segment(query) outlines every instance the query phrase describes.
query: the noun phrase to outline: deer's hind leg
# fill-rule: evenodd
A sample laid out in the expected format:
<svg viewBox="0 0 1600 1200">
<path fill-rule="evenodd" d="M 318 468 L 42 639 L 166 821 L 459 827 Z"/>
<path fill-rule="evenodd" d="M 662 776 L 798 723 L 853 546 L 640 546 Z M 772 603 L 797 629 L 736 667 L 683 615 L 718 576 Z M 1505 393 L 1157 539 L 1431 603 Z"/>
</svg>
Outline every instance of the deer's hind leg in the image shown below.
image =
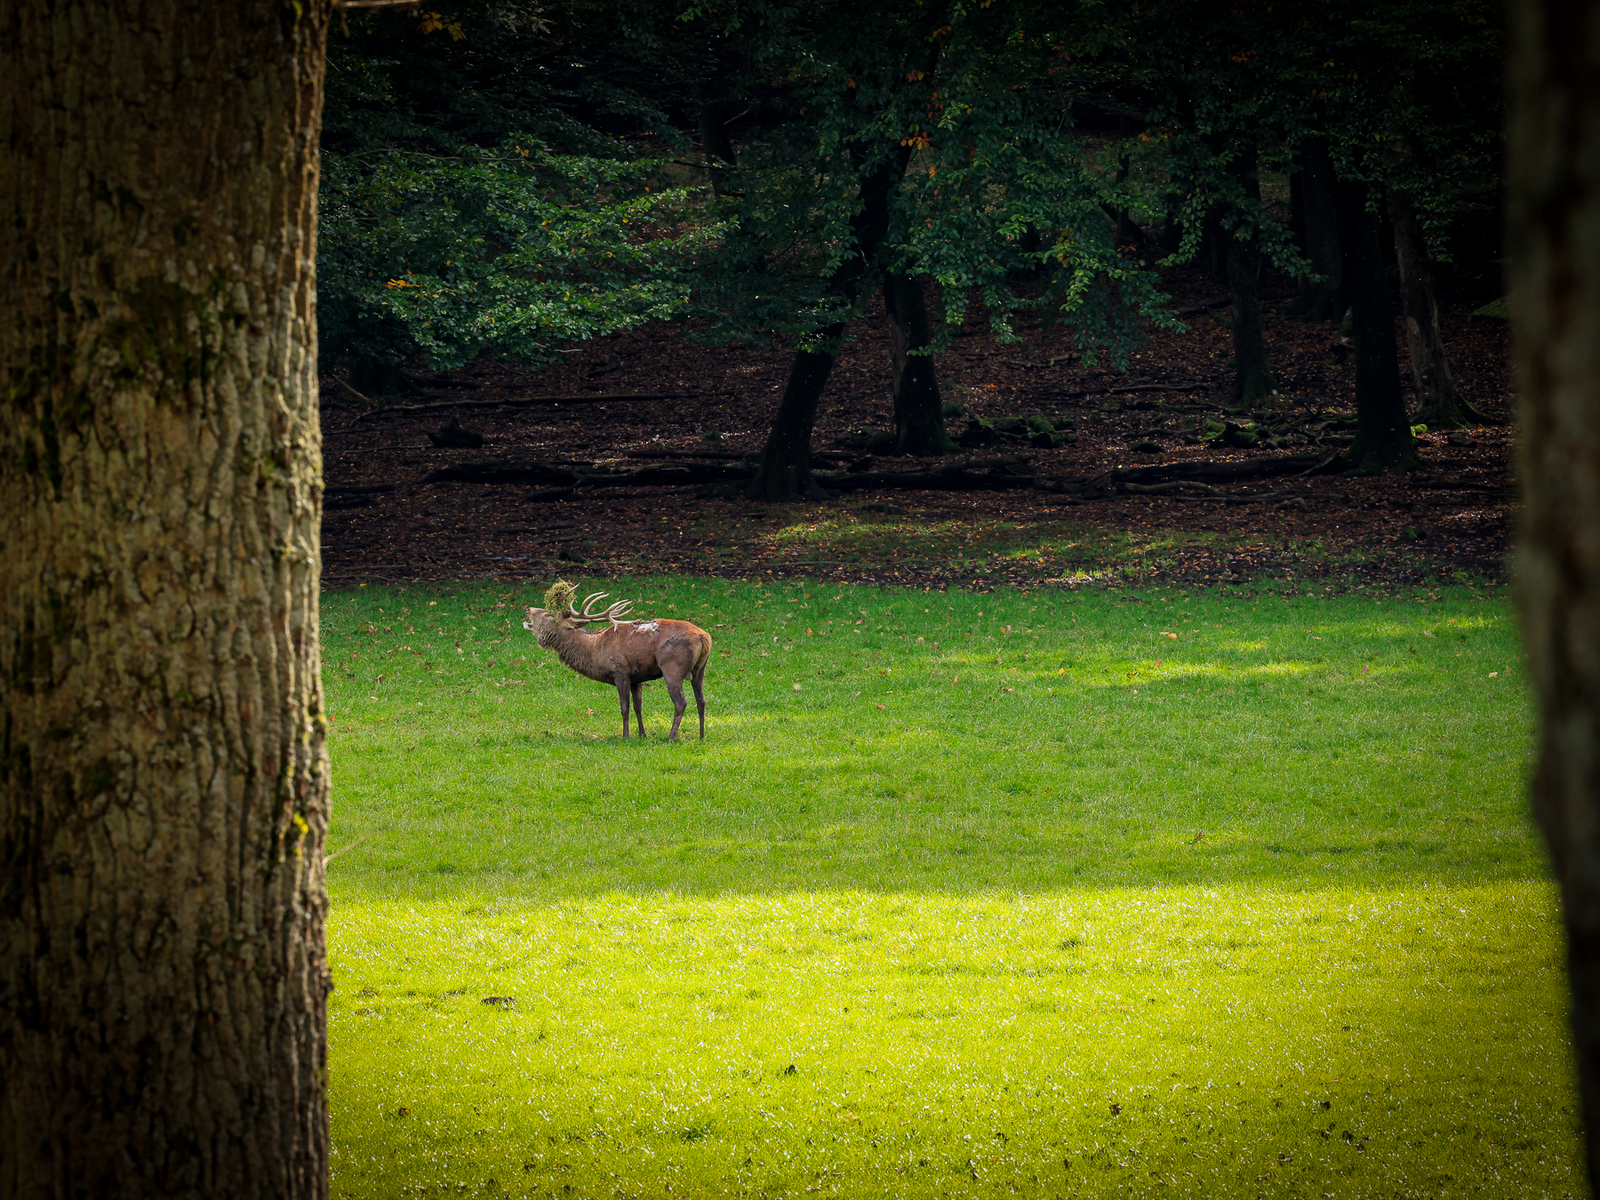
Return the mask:
<svg viewBox="0 0 1600 1200">
<path fill-rule="evenodd" d="M 637 719 L 638 735 L 642 740 L 646 735 L 642 712 L 642 688 L 645 681 L 634 681 L 631 685 L 632 702 Z"/>
<path fill-rule="evenodd" d="M 697 663 L 690 677 L 696 702 L 699 720 L 700 732 L 700 737 L 703 741 L 705 734 L 705 703 L 703 689 L 703 683 L 708 657 Z"/>
<path fill-rule="evenodd" d="M 677 738 L 682 718 L 686 710 L 686 702 L 683 690 L 683 682 L 686 673 L 679 664 L 664 665 L 663 679 L 674 706 L 674 717 L 668 741 L 673 741 Z"/>
</svg>

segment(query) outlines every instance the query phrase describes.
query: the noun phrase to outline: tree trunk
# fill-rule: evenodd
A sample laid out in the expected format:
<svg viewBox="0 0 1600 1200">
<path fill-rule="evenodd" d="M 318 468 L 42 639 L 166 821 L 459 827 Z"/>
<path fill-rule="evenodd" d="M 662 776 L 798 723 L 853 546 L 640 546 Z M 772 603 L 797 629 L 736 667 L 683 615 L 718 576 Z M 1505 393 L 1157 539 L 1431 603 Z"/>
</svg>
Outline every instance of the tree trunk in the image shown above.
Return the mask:
<svg viewBox="0 0 1600 1200">
<path fill-rule="evenodd" d="M 732 107 L 726 101 L 706 98 L 701 101 L 698 112 L 702 144 L 713 194 L 720 197 L 725 193 L 730 171 L 736 164 L 735 152 L 726 125 L 726 115 Z"/>
<path fill-rule="evenodd" d="M 1269 366 L 1261 323 L 1256 282 L 1256 256 L 1236 238 L 1229 238 L 1227 254 L 1227 273 L 1232 305 L 1232 341 L 1234 352 L 1234 399 L 1253 406 L 1274 401 L 1276 385 Z"/>
<path fill-rule="evenodd" d="M 839 324 L 819 331 L 817 348 L 798 350 L 756 474 L 746 493 L 752 500 L 775 501 L 823 494 L 812 478 L 810 443 L 818 404 L 834 362 L 833 349 L 846 326 Z M 828 290 L 852 307 L 888 233 L 890 197 L 904 173 L 910 150 L 892 154 L 861 182 L 860 207 L 852 220 L 854 248 L 835 271 Z"/>
<path fill-rule="evenodd" d="M 1395 343 L 1394 310 L 1388 287 L 1382 250 L 1380 218 L 1367 207 L 1367 186 L 1361 182 L 1340 181 L 1338 189 L 1339 236 L 1346 253 L 1344 277 L 1351 304 L 1356 360 L 1357 433 L 1344 461 L 1362 471 L 1412 470 L 1422 463 L 1409 427 L 1400 381 Z"/>
<path fill-rule="evenodd" d="M 148 0 L 139 6 L 19 0 L 0 12 L 0 104 L 7 136 L 0 157 L 1 254 L 7 297 L 0 333 L 6 414 L 0 433 L 0 1059 L 0 1196 L 325 1197 L 328 1189 L 323 851 L 329 796 L 318 641 L 321 450 L 316 381 L 314 245 L 325 4 Z"/>
<path fill-rule="evenodd" d="M 889 320 L 894 420 L 897 437 L 895 454 L 923 456 L 950 454 L 958 448 L 946 430 L 932 355 L 912 353 L 931 345 L 931 326 L 921 280 L 911 276 L 886 272 L 883 281 L 883 296 Z"/>
<path fill-rule="evenodd" d="M 1277 389 L 1270 370 L 1261 324 L 1257 287 L 1258 256 L 1240 228 L 1236 227 L 1226 239 L 1226 273 L 1232 304 L 1232 338 L 1235 366 L 1234 399 L 1251 405 L 1270 403 Z M 1256 172 L 1256 152 L 1253 142 L 1235 159 L 1234 168 L 1248 199 L 1259 200 L 1259 183 Z"/>
<path fill-rule="evenodd" d="M 747 489 L 748 498 L 769 501 L 780 501 L 804 497 L 819 498 L 825 493 L 812 477 L 811 442 L 819 400 L 835 361 L 835 355 L 828 350 L 801 351 L 795 356 L 780 405 L 769 434 L 757 472 Z M 821 333 L 825 344 L 833 346 L 844 331 L 844 325 L 834 325 Z"/>
<path fill-rule="evenodd" d="M 1412 421 L 1436 428 L 1456 428 L 1485 422 L 1483 416 L 1459 395 L 1455 387 L 1440 332 L 1431 261 L 1424 236 L 1408 193 L 1392 186 L 1387 190 L 1401 287 L 1402 313 L 1406 331 L 1410 360 L 1418 401 Z"/>
<path fill-rule="evenodd" d="M 1510 269 L 1520 401 L 1520 478 L 1524 483 L 1517 574 L 1525 644 L 1541 717 L 1539 761 L 1532 784 L 1533 809 L 1550 845 L 1566 928 L 1573 1036 L 1591 1187 L 1600 1184 L 1600 655 L 1600 542 L 1600 348 L 1600 256 L 1600 99 L 1593 82 L 1600 74 L 1600 43 L 1595 5 L 1511 5 L 1507 9 L 1510 27 L 1508 148 Z"/>
<path fill-rule="evenodd" d="M 1340 228 L 1334 171 L 1325 142 L 1312 138 L 1302 145 L 1300 152 L 1300 172 L 1294 177 L 1300 181 L 1301 212 L 1304 227 L 1303 250 L 1320 280 L 1303 280 L 1298 295 L 1290 307 L 1291 313 L 1307 321 L 1339 321 L 1345 312 L 1344 259 L 1340 242 Z"/>
<path fill-rule="evenodd" d="M 1196 257 L 1202 269 L 1215 278 L 1225 282 L 1227 278 L 1227 246 L 1230 239 L 1228 232 L 1223 228 L 1219 212 L 1212 210 L 1204 218 L 1199 246 Z"/>
</svg>

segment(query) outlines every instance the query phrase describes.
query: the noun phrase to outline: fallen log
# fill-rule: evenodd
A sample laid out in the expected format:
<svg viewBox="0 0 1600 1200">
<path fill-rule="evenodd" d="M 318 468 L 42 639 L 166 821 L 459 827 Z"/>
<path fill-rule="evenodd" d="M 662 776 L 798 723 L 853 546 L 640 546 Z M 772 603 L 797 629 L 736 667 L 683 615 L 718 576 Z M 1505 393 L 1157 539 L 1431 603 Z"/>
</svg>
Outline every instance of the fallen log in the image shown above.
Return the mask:
<svg viewBox="0 0 1600 1200">
<path fill-rule="evenodd" d="M 954 463 L 924 470 L 898 471 L 817 472 L 814 477 L 820 487 L 838 492 L 878 489 L 921 490 L 1007 490 L 1035 488 L 1054 493 L 1073 493 L 1089 498 L 1126 494 L 1168 495 L 1177 498 L 1185 491 L 1215 497 L 1218 489 L 1203 481 L 1232 482 L 1269 477 L 1297 477 L 1337 467 L 1333 456 L 1294 455 L 1229 462 L 1197 461 L 1112 470 L 1092 478 L 1042 476 L 1013 470 L 1027 461 L 1020 455 L 974 463 Z M 461 462 L 429 471 L 422 482 L 539 485 L 552 490 L 529 498 L 556 499 L 575 489 L 601 487 L 682 486 L 747 482 L 756 472 L 749 466 L 706 462 L 662 464 L 622 470 L 531 460 Z M 1239 498 L 1241 502 L 1255 502 L 1254 498 Z"/>
<path fill-rule="evenodd" d="M 851 473 L 816 473 L 813 477 L 822 488 L 840 491 L 850 491 L 877 488 L 928 490 L 1006 490 L 1036 486 L 1036 477 L 1031 475 L 1015 475 L 998 472 L 978 472 L 959 470 L 901 472 L 867 471 Z"/>
<path fill-rule="evenodd" d="M 652 466 L 620 471 L 563 467 L 540 461 L 460 462 L 428 472 L 423 483 L 460 482 L 491 484 L 533 484 L 575 487 L 703 484 L 711 482 L 748 480 L 754 476 L 754 469 L 710 463 Z"/>
<path fill-rule="evenodd" d="M 1069 391 L 1059 391 L 1048 389 L 1036 389 L 1028 394 L 1057 399 L 1065 399 L 1104 395 L 1108 396 L 1144 392 L 1179 392 L 1183 393 L 1208 390 L 1214 386 L 1211 382 L 1184 385 L 1160 384 L 1129 385 L 1112 388 L 1095 387 Z"/>
<path fill-rule="evenodd" d="M 1153 483 L 1186 480 L 1216 480 L 1231 481 L 1287 475 L 1302 475 L 1330 469 L 1338 471 L 1337 455 L 1315 454 L 1300 454 L 1266 458 L 1259 458 L 1231 461 L 1190 461 L 1114 470 L 1103 477 L 1112 482 Z"/>
<path fill-rule="evenodd" d="M 659 450 L 637 450 L 625 451 L 622 456 L 629 459 L 653 460 L 658 459 L 700 459 L 742 461 L 759 459 L 759 451 L 750 451 L 718 450 L 712 449 L 700 450 L 661 449 Z"/>
<path fill-rule="evenodd" d="M 361 414 L 357 419 L 364 420 L 383 415 L 420 413 L 445 409 L 511 407 L 541 405 L 578 404 L 618 402 L 653 401 L 696 396 L 707 393 L 676 391 L 653 393 L 588 393 L 549 395 L 481 400 L 467 399 L 407 405 L 392 405 L 373 409 Z"/>
</svg>

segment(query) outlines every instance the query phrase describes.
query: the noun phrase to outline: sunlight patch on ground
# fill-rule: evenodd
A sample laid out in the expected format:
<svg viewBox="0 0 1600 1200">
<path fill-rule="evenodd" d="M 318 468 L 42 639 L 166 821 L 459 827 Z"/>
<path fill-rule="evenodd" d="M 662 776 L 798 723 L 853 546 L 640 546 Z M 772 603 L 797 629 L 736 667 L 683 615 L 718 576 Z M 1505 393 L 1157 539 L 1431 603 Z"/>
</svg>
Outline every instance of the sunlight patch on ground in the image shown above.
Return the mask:
<svg viewBox="0 0 1600 1200">
<path fill-rule="evenodd" d="M 509 1194 L 684 1194 L 993 1195 L 1242 1194 L 1336 1190 L 1340 1196 L 1411 1194 L 1466 1186 L 1483 1195 L 1578 1194 L 1581 1178 L 1553 892 L 1543 882 L 1481 887 L 1279 889 L 1229 886 L 956 896 L 830 892 L 708 898 L 646 892 L 532 905 L 469 892 L 443 903 L 335 901 L 329 929 L 337 989 L 331 1004 L 335 1195 L 390 1196 L 410 1189 L 496 1186 Z"/>
</svg>

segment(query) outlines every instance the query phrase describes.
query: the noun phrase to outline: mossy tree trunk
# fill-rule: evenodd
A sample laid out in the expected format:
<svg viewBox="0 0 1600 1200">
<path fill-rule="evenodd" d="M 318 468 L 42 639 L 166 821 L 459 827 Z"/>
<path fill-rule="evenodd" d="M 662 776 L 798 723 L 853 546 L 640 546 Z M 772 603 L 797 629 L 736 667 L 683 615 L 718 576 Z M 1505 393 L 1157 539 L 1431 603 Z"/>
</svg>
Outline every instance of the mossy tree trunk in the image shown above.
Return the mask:
<svg viewBox="0 0 1600 1200">
<path fill-rule="evenodd" d="M 0 156 L 1 254 L 8 299 L 0 323 L 5 419 L 0 431 L 0 1052 L 0 1196 L 322 1198 L 328 1189 L 323 851 L 329 796 L 318 644 L 321 460 L 316 381 L 314 249 L 325 3 L 148 1 L 135 5 L 17 0 L 0 12 L 0 98 L 8 141 Z"/>
<path fill-rule="evenodd" d="M 833 350 L 846 327 L 841 323 L 819 331 L 815 348 L 798 350 L 757 471 L 746 492 L 751 499 L 773 501 L 822 496 L 822 490 L 812 478 L 811 441 L 818 405 L 835 360 Z M 852 220 L 853 247 L 830 280 L 830 292 L 848 306 L 854 307 L 888 233 L 890 197 L 903 176 L 910 151 L 891 154 L 861 180 L 860 206 Z"/>
<path fill-rule="evenodd" d="M 1521 513 L 1517 576 L 1525 645 L 1540 715 L 1539 758 L 1532 785 L 1533 810 L 1549 842 L 1566 930 L 1573 1038 L 1591 1188 L 1600 1185 L 1600 653 L 1600 453 L 1600 163 L 1600 13 L 1594 5 L 1510 5 L 1509 244 L 1519 397 Z"/>
<path fill-rule="evenodd" d="M 1335 173 L 1326 144 L 1319 139 L 1308 139 L 1301 147 L 1298 155 L 1300 170 L 1295 177 L 1299 181 L 1300 209 L 1303 226 L 1302 250 L 1319 279 L 1303 279 L 1298 295 L 1289 308 L 1291 313 L 1307 321 L 1339 321 L 1345 312 L 1344 257 L 1340 242 Z"/>
<path fill-rule="evenodd" d="M 1344 460 L 1358 470 L 1374 472 L 1413 469 L 1422 464 L 1409 424 L 1400 383 L 1393 305 L 1389 292 L 1381 243 L 1381 218 L 1367 207 L 1368 189 L 1364 183 L 1341 180 L 1338 190 L 1339 237 L 1345 252 L 1344 280 L 1351 306 L 1355 345 L 1357 426 L 1356 437 Z"/>
<path fill-rule="evenodd" d="M 1411 420 L 1437 428 L 1454 428 L 1483 423 L 1484 417 L 1459 395 L 1454 384 L 1440 330 L 1431 259 L 1424 234 L 1409 195 L 1399 188 L 1389 187 L 1388 198 L 1401 286 L 1402 315 L 1405 325 L 1410 362 L 1417 395 L 1417 407 Z"/>
<path fill-rule="evenodd" d="M 893 410 L 897 438 L 895 454 L 925 456 L 948 454 L 958 449 L 945 427 L 933 356 L 914 352 L 932 345 L 931 323 L 920 278 L 886 271 L 883 281 L 883 295 L 890 333 Z"/>
</svg>

